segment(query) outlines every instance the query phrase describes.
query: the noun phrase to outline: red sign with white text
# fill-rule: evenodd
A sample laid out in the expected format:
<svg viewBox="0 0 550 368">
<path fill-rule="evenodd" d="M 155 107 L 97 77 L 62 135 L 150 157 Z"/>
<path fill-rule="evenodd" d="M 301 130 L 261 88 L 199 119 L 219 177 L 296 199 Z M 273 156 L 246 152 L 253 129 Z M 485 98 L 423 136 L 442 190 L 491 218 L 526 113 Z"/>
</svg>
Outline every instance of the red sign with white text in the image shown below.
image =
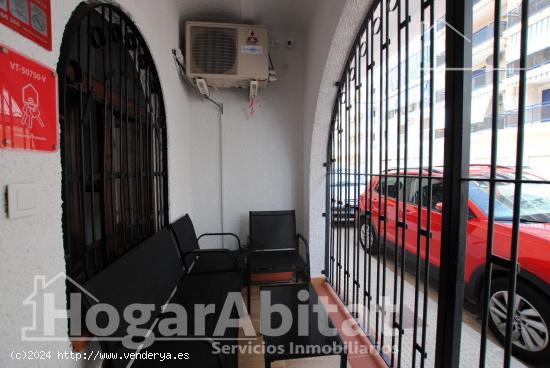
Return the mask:
<svg viewBox="0 0 550 368">
<path fill-rule="evenodd" d="M 57 76 L 55 71 L 1 44 L 0 46 L 0 148 L 7 148 L 37 151 L 55 151 L 58 147 L 58 112 L 57 89 Z"/>
<path fill-rule="evenodd" d="M 48 50 L 52 50 L 51 13 L 50 0 L 0 0 L 0 23 L 4 24 Z"/>
</svg>

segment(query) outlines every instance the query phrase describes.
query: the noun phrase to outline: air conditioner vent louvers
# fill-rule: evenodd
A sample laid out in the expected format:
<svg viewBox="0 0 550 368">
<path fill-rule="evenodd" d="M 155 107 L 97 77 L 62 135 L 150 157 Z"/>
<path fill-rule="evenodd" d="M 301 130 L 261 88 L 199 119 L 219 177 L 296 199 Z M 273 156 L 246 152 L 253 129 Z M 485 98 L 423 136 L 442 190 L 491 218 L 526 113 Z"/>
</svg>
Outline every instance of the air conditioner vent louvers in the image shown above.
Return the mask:
<svg viewBox="0 0 550 368">
<path fill-rule="evenodd" d="M 210 28 L 206 27 L 191 27 L 191 33 L 192 53 L 191 68 L 193 73 L 218 74 L 237 74 L 237 69 L 236 61 L 237 59 L 237 29 L 214 27 Z"/>
</svg>

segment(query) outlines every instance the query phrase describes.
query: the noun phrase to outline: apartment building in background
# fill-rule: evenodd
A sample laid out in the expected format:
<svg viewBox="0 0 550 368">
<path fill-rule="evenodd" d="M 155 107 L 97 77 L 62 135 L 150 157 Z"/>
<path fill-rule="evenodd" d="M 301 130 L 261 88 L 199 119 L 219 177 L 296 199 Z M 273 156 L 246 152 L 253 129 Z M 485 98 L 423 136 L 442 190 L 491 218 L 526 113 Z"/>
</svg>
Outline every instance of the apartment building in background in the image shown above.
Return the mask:
<svg viewBox="0 0 550 368">
<path fill-rule="evenodd" d="M 341 158 L 348 159 L 352 168 L 365 167 L 366 134 L 372 139 L 373 163 L 375 170 L 385 170 L 386 163 L 379 169 L 380 156 L 386 157 L 385 146 L 391 147 L 387 153 L 387 168 L 392 169 L 397 167 L 397 132 L 392 129 L 386 130 L 386 125 L 393 127 L 400 111 L 399 141 L 403 144 L 407 140 L 407 167 L 427 166 L 430 131 L 433 135 L 433 165 L 443 165 L 443 154 L 445 82 L 445 13 L 444 4 L 438 4 L 435 14 L 437 20 L 430 26 L 429 16 L 424 15 L 424 55 L 420 51 L 422 43 L 420 26 L 410 30 L 408 58 L 406 58 L 403 33 L 402 39 L 400 76 L 398 68 L 397 33 L 389 34 L 391 41 L 389 59 L 383 54 L 380 63 L 380 54 L 375 52 L 371 57 L 375 65 L 372 72 L 363 73 L 361 77 L 364 82 L 371 78 L 375 81 L 380 81 L 380 73 L 388 73 L 387 100 L 385 83 L 376 83 L 371 95 L 366 89 L 367 83 L 362 83 L 360 94 L 350 96 L 351 114 L 349 128 L 344 125 L 342 134 L 350 134 L 349 146 L 340 146 Z M 550 94 L 550 0 L 534 0 L 529 2 L 529 27 L 528 34 L 526 128 L 525 165 L 546 178 L 550 177 Z M 490 159 L 493 91 L 493 68 L 494 2 L 490 0 L 475 0 L 473 6 L 472 63 L 472 89 L 471 142 L 470 159 L 472 163 L 489 163 Z M 498 165 L 515 166 L 516 145 L 520 44 L 520 0 L 502 1 L 498 111 Z M 369 131 L 365 131 L 365 124 L 356 132 L 354 126 L 355 122 L 354 107 L 356 103 L 372 105 L 372 116 L 357 116 L 368 121 Z M 409 62 L 408 81 L 408 101 L 405 101 L 405 59 Z M 430 33 L 433 26 L 434 32 L 433 66 L 430 65 Z M 419 23 L 420 11 L 413 6 L 412 23 Z M 399 155 L 400 167 L 404 167 L 405 152 L 402 148 Z M 422 125 L 423 160 L 420 160 L 420 135 Z M 430 129 L 430 111 L 433 111 L 432 129 Z M 421 94 L 424 102 L 423 112 L 420 105 Z M 433 87 L 429 82 L 433 73 L 434 79 Z M 397 109 L 399 92 L 401 109 Z M 424 56 L 424 69 L 419 67 Z M 435 109 L 430 110 L 431 100 Z M 356 162 L 359 155 L 363 162 Z"/>
</svg>

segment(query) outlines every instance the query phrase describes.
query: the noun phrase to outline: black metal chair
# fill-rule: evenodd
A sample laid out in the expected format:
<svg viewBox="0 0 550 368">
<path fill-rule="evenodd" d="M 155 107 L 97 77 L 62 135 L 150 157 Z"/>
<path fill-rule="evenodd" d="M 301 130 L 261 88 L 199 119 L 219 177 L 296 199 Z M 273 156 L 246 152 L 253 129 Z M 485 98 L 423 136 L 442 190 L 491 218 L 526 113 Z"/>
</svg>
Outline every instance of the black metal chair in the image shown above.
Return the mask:
<svg viewBox="0 0 550 368">
<path fill-rule="evenodd" d="M 294 209 L 286 211 L 250 211 L 249 216 L 249 243 L 247 249 L 247 270 L 246 274 L 247 280 L 247 301 L 249 312 L 251 307 L 250 296 L 251 274 L 256 273 L 294 272 L 297 282 L 299 273 L 305 273 L 308 281 L 310 277 L 309 264 L 309 246 L 307 240 L 300 234 L 296 233 L 296 218 Z M 300 239 L 304 245 L 305 251 L 300 254 Z"/>
<path fill-rule="evenodd" d="M 245 271 L 246 253 L 242 246 L 240 239 L 235 233 L 206 233 L 197 237 L 192 220 L 188 214 L 185 215 L 169 226 L 175 236 L 184 266 L 186 272 L 201 273 L 215 271 L 220 271 L 220 269 L 234 269 L 235 267 L 243 272 Z M 200 239 L 214 236 L 229 236 L 235 238 L 238 245 L 238 249 L 233 251 L 223 248 L 209 249 L 201 249 L 199 245 Z"/>
</svg>

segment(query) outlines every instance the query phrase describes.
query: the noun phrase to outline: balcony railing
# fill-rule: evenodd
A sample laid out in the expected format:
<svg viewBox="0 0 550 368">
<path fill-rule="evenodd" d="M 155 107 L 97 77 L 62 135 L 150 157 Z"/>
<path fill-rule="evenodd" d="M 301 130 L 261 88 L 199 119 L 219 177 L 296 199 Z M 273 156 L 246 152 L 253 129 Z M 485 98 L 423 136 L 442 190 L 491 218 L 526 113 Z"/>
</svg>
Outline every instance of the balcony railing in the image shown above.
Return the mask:
<svg viewBox="0 0 550 368">
<path fill-rule="evenodd" d="M 550 6 L 550 0 L 529 0 L 529 15 L 532 16 L 537 13 L 542 11 Z M 519 6 L 511 10 L 508 14 L 508 18 L 507 27 L 510 28 L 517 24 L 519 24 L 521 20 L 521 10 Z"/>
<path fill-rule="evenodd" d="M 550 122 L 550 103 L 544 103 L 542 104 L 538 104 L 527 106 L 525 109 L 525 124 L 532 124 L 542 122 Z M 514 109 L 498 115 L 498 129 L 517 127 L 518 123 L 518 110 Z M 490 117 L 488 117 L 482 122 L 472 124 L 471 131 L 474 132 L 486 130 L 490 130 L 492 121 Z"/>
<path fill-rule="evenodd" d="M 472 43 L 472 44 L 474 48 L 492 39 L 493 39 L 494 33 L 494 22 L 491 22 L 491 23 L 482 28 L 473 34 Z M 505 29 L 506 27 L 506 22 L 502 21 L 501 24 L 501 29 Z"/>
<path fill-rule="evenodd" d="M 493 79 L 492 76 L 492 72 L 483 72 L 483 73 L 476 75 L 472 77 L 472 89 L 474 90 L 485 87 L 486 86 L 491 84 Z"/>
<path fill-rule="evenodd" d="M 526 67 L 527 71 L 537 68 L 550 63 L 550 47 L 544 49 L 527 56 L 527 60 Z M 519 75 L 520 71 L 519 64 L 519 60 L 516 60 L 507 64 L 506 77 L 509 78 L 514 76 Z"/>
</svg>

